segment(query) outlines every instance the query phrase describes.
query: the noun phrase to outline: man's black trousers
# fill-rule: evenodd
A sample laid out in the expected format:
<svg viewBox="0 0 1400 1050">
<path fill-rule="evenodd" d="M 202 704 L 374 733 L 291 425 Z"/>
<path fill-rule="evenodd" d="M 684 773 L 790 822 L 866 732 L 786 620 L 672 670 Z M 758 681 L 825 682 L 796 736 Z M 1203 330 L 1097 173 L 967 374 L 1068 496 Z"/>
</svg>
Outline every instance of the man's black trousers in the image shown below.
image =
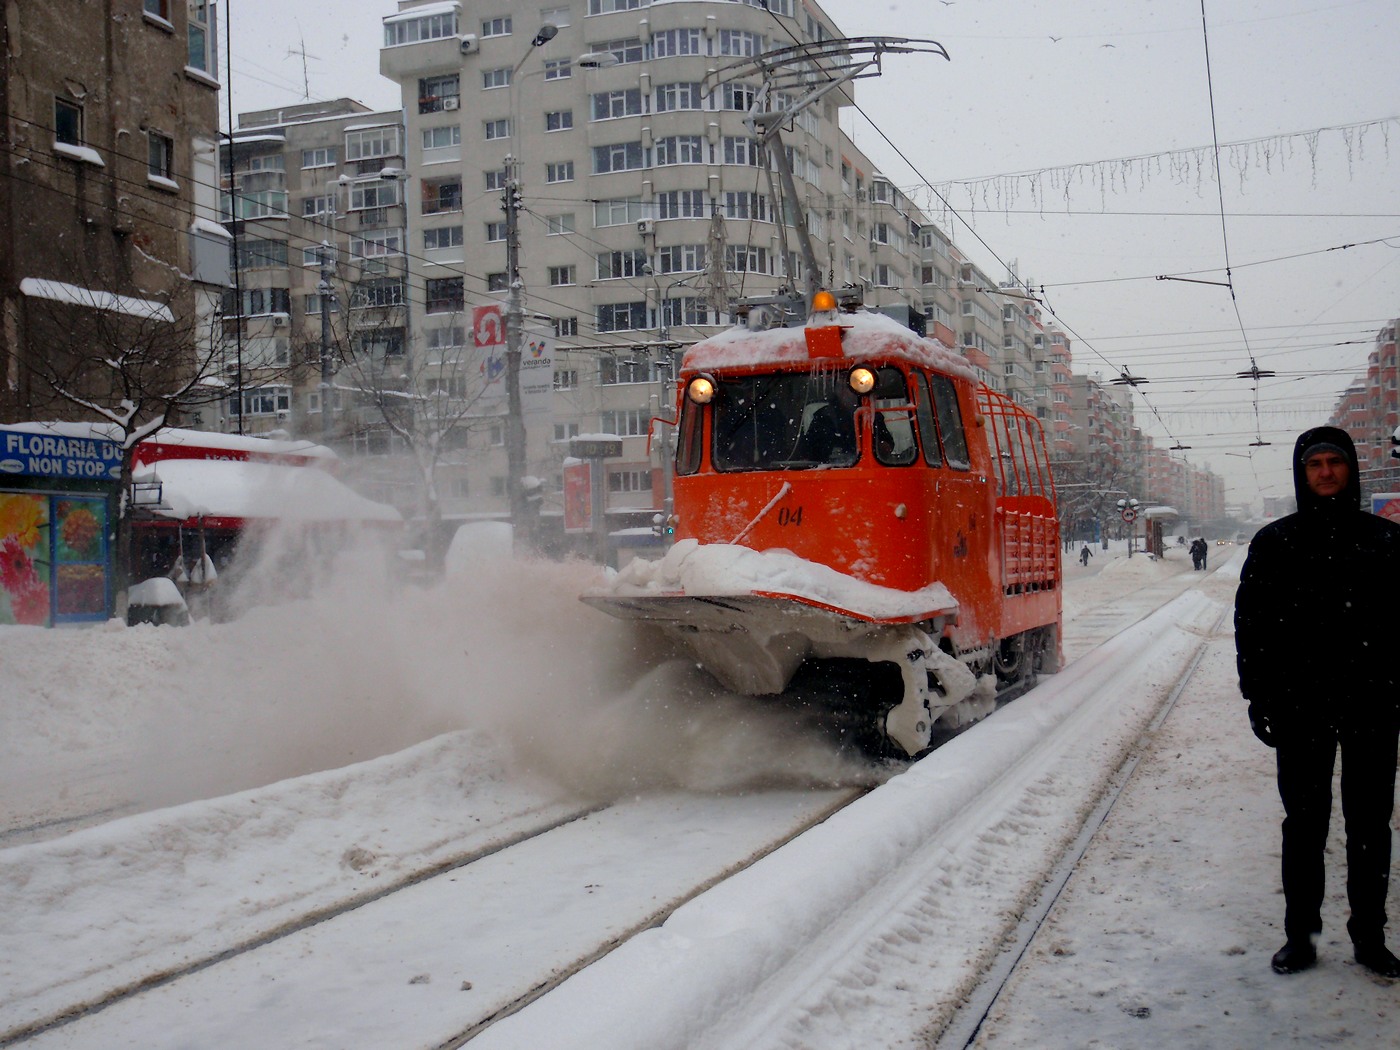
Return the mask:
<svg viewBox="0 0 1400 1050">
<path fill-rule="evenodd" d="M 1282 840 L 1282 874 L 1286 905 L 1285 932 L 1289 940 L 1304 940 L 1322 930 L 1320 911 L 1324 894 L 1324 857 L 1332 804 L 1333 771 L 1339 748 L 1342 756 L 1341 795 L 1346 837 L 1348 899 L 1351 913 L 1347 926 L 1353 943 L 1359 947 L 1382 944 L 1391 851 L 1391 820 L 1397 764 L 1397 729 L 1395 725 L 1330 726 L 1320 719 L 1313 723 L 1278 727 L 1276 752 L 1279 790 L 1285 813 Z"/>
</svg>

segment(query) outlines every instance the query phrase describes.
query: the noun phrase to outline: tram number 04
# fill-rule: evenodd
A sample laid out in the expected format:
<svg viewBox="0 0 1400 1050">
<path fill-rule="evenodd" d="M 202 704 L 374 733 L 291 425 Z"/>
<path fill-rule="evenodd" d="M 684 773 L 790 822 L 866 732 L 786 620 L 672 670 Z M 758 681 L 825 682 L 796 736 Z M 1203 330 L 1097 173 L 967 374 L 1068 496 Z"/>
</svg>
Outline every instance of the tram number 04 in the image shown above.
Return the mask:
<svg viewBox="0 0 1400 1050">
<path fill-rule="evenodd" d="M 780 527 L 796 526 L 800 526 L 802 519 L 802 507 L 793 508 L 783 507 L 778 510 L 777 519 Z"/>
</svg>

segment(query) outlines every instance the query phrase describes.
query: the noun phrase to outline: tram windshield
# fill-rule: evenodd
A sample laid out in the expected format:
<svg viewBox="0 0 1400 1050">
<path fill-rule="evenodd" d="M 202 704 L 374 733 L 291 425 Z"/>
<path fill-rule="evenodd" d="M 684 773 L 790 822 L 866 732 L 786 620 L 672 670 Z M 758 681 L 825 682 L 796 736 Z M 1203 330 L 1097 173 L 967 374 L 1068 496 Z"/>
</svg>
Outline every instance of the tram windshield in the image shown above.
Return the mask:
<svg viewBox="0 0 1400 1050">
<path fill-rule="evenodd" d="M 850 389 L 844 370 L 803 373 L 784 373 L 738 377 L 721 381 L 713 403 L 713 465 L 720 471 L 802 469 L 852 466 L 857 460 L 855 413 L 860 397 Z"/>
</svg>

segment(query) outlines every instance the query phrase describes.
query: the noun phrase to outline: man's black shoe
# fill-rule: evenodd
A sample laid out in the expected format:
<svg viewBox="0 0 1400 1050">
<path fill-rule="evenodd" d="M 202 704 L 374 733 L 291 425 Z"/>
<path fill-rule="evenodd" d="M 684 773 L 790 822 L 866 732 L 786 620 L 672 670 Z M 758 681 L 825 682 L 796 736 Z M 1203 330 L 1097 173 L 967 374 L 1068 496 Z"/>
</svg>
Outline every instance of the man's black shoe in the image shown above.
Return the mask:
<svg viewBox="0 0 1400 1050">
<path fill-rule="evenodd" d="M 1400 978 L 1400 960 L 1383 945 L 1376 945 L 1355 948 L 1355 959 L 1361 965 L 1379 976 L 1390 978 Z"/>
<path fill-rule="evenodd" d="M 1271 964 L 1273 971 L 1279 974 L 1293 974 L 1310 968 L 1316 964 L 1317 958 L 1316 950 L 1310 940 L 1290 940 L 1272 957 Z"/>
</svg>

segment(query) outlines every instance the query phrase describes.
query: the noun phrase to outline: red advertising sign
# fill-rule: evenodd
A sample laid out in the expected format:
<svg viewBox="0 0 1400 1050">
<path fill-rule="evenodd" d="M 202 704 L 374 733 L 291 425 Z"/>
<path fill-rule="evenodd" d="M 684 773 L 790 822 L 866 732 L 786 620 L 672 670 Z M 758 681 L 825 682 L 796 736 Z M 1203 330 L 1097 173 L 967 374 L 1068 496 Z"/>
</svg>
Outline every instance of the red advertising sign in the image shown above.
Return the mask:
<svg viewBox="0 0 1400 1050">
<path fill-rule="evenodd" d="M 566 533 L 587 532 L 591 526 L 591 491 L 590 462 L 573 462 L 563 465 L 564 529 Z"/>
</svg>

